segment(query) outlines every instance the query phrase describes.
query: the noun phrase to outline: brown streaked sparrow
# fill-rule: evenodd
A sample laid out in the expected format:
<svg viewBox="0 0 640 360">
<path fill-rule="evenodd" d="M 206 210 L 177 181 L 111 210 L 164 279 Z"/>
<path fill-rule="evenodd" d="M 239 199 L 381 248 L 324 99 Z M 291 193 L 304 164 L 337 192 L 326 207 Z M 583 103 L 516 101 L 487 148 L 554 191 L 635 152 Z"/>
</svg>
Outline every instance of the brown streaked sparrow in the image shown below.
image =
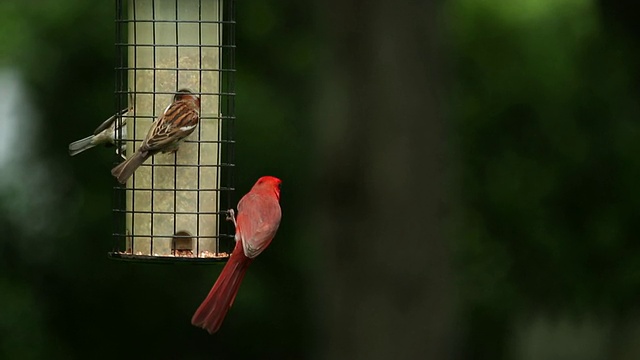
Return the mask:
<svg viewBox="0 0 640 360">
<path fill-rule="evenodd" d="M 174 95 L 172 103 L 168 105 L 164 112 L 151 126 L 143 142 L 138 150 L 125 161 L 112 169 L 111 173 L 120 183 L 124 184 L 127 180 L 135 171 L 140 166 L 150 157 L 160 152 L 164 153 L 177 151 L 180 144 L 186 137 L 192 133 L 198 124 L 199 120 L 200 104 L 200 98 L 187 89 L 181 89 Z"/>
</svg>

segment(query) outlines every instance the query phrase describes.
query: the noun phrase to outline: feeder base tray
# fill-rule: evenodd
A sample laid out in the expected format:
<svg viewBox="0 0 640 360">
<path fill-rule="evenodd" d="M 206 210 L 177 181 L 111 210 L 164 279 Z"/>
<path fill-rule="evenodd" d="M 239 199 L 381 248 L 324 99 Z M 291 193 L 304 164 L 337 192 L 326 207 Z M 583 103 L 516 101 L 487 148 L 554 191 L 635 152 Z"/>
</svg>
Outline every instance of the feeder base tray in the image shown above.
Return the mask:
<svg viewBox="0 0 640 360">
<path fill-rule="evenodd" d="M 160 255 L 156 256 L 148 255 L 135 254 L 124 252 L 109 252 L 108 257 L 114 260 L 144 263 L 184 264 L 219 264 L 224 263 L 229 259 L 229 254 L 225 252 L 214 254 L 210 256 L 199 257 L 179 255 L 178 256 L 170 255 Z"/>
</svg>

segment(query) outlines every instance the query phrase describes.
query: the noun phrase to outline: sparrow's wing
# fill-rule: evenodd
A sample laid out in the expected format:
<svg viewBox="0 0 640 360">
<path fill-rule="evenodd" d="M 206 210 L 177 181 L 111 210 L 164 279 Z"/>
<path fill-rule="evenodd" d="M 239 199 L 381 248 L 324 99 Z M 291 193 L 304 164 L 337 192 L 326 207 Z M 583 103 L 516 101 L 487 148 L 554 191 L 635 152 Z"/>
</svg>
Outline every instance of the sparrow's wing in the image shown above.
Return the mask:
<svg viewBox="0 0 640 360">
<path fill-rule="evenodd" d="M 143 144 L 144 148 L 148 151 L 161 151 L 169 147 L 173 146 L 181 140 L 193 132 L 198 123 L 199 114 L 193 106 L 186 102 L 177 102 L 170 105 L 156 122 L 154 122 Z"/>
<path fill-rule="evenodd" d="M 106 120 L 94 131 L 93 135 L 97 135 L 108 128 L 113 127 L 114 123 L 118 116 L 125 116 L 130 109 L 131 108 L 126 108 L 115 114 Z M 122 125 L 126 124 L 126 119 L 122 119 Z"/>
</svg>

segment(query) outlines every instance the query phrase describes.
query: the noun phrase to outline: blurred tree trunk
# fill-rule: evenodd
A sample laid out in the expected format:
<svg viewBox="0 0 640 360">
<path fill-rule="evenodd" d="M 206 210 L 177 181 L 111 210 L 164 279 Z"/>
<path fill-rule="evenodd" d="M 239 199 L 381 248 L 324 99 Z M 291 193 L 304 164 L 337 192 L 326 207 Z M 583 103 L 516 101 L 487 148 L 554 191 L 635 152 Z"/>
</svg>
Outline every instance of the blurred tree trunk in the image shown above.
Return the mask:
<svg viewBox="0 0 640 360">
<path fill-rule="evenodd" d="M 318 233 L 322 258 L 319 320 L 322 325 L 319 356 L 325 359 L 446 359 L 451 357 L 455 305 L 449 255 L 444 236 L 449 203 L 445 196 L 447 180 L 446 132 L 437 97 L 443 91 L 442 87 L 439 39 L 437 35 L 439 4 L 433 1 L 396 2 L 385 0 L 380 1 L 325 0 L 318 2 L 327 48 L 324 61 L 315 130 L 318 143 Z"/>
</svg>

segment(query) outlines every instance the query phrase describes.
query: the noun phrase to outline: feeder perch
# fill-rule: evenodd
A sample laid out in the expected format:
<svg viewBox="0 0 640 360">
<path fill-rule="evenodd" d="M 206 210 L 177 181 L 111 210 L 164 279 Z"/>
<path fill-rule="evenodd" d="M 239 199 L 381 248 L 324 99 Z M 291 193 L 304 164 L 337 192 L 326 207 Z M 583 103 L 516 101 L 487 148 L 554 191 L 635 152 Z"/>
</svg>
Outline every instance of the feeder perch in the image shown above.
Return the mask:
<svg viewBox="0 0 640 360">
<path fill-rule="evenodd" d="M 221 263 L 228 259 L 227 249 L 232 245 L 234 228 L 226 219 L 233 190 L 233 137 L 235 85 L 235 10 L 233 0 L 116 0 L 116 109 L 123 109 L 132 106 L 133 110 L 119 117 L 116 121 L 126 122 L 126 131 L 116 135 L 117 141 L 126 146 L 126 156 L 130 156 L 139 148 L 151 125 L 163 112 L 179 89 L 188 89 L 201 98 L 200 124 L 175 153 L 158 154 L 148 159 L 125 184 L 114 186 L 114 236 L 116 244 L 109 257 L 113 259 L 149 262 Z M 123 160 L 117 157 L 114 166 Z"/>
</svg>

